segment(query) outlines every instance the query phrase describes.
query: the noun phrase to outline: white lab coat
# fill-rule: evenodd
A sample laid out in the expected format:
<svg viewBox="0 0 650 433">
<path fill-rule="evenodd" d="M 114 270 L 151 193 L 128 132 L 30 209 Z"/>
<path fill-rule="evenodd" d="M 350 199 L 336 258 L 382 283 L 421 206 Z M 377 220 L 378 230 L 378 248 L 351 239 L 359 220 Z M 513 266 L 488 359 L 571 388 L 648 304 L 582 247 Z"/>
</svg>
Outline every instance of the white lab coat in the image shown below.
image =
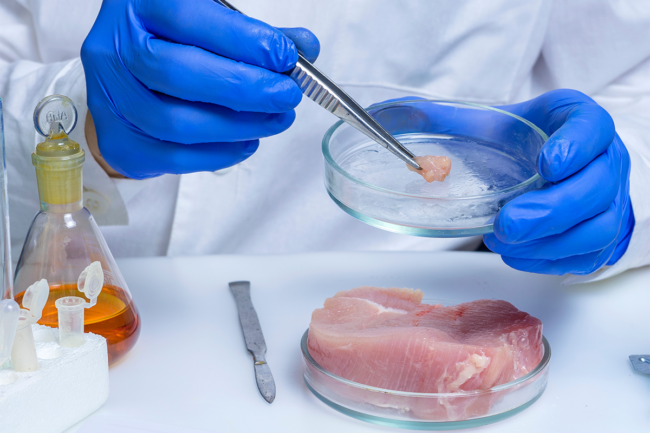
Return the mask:
<svg viewBox="0 0 650 433">
<path fill-rule="evenodd" d="M 321 39 L 322 53 L 316 64 L 363 105 L 408 95 L 499 104 L 523 101 L 555 88 L 575 88 L 592 96 L 610 112 L 632 158 L 631 195 L 637 223 L 627 252 L 616 265 L 588 278 L 600 278 L 650 263 L 650 5 L 647 0 L 610 2 L 602 0 L 465 0 L 443 1 L 417 0 L 239 0 L 236 5 L 251 15 L 279 27 L 302 26 L 310 29 Z M 89 154 L 84 167 L 84 200 L 100 224 L 115 256 L 186 255 L 218 253 L 277 253 L 334 250 L 434 250 L 460 248 L 468 239 L 429 239 L 393 234 L 369 227 L 345 214 L 330 200 L 323 185 L 321 137 L 335 119 L 306 98 L 297 109 L 297 120 L 287 132 L 262 141 L 259 151 L 243 164 L 220 172 L 161 177 L 144 181 L 110 179 Z M 100 0 L 1 0 L 0 5 L 0 95 L 3 99 L 13 245 L 14 254 L 19 250 L 39 202 L 30 154 L 39 140 L 32 126 L 32 112 L 39 99 L 54 92 L 72 97 L 79 110 L 79 125 L 71 137 L 86 147 L 83 126 L 87 111 L 84 74 L 79 57 L 79 49 L 99 10 Z"/>
</svg>

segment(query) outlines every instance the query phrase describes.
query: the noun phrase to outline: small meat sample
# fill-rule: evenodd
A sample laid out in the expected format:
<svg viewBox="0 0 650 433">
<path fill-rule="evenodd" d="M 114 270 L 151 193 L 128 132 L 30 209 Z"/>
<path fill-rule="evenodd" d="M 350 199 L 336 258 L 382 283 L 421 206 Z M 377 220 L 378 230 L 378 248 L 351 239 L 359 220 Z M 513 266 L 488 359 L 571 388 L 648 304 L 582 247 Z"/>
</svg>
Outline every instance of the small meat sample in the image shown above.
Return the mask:
<svg viewBox="0 0 650 433">
<path fill-rule="evenodd" d="M 420 303 L 424 294 L 418 290 L 387 288 L 360 287 L 352 290 L 341 292 L 326 300 L 323 308 L 314 311 L 309 329 L 308 348 L 311 355 L 321 366 L 341 377 L 363 384 L 391 390 L 424 393 L 452 393 L 460 391 L 483 390 L 509 382 L 528 373 L 538 365 L 543 355 L 542 324 L 540 320 L 518 309 L 506 301 L 494 300 L 479 300 L 448 307 Z M 478 397 L 445 399 L 445 403 L 435 400 L 410 402 L 407 409 L 418 418 L 444 421 L 465 419 L 485 414 L 499 395 L 486 394 Z M 373 400 L 364 402 L 383 407 L 396 405 L 380 393 Z"/>
<path fill-rule="evenodd" d="M 428 182 L 438 181 L 442 182 L 449 175 L 451 168 L 451 160 L 445 156 L 431 156 L 417 156 L 413 159 L 421 166 L 421 170 L 416 169 L 407 164 L 408 169 L 419 174 Z"/>
</svg>

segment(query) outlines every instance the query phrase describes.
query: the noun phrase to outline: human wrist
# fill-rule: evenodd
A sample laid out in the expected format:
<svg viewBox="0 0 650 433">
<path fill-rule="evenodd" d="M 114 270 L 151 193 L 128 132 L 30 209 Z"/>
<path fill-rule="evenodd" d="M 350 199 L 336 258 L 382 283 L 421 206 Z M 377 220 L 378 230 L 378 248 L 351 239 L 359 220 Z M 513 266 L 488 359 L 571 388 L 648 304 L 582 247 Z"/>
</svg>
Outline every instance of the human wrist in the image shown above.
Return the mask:
<svg viewBox="0 0 650 433">
<path fill-rule="evenodd" d="M 90 111 L 88 111 L 85 122 L 84 131 L 89 150 L 92 156 L 95 160 L 110 177 L 117 178 L 126 178 L 126 177 L 114 170 L 103 158 L 99 149 L 97 137 L 93 119 L 92 118 Z"/>
</svg>

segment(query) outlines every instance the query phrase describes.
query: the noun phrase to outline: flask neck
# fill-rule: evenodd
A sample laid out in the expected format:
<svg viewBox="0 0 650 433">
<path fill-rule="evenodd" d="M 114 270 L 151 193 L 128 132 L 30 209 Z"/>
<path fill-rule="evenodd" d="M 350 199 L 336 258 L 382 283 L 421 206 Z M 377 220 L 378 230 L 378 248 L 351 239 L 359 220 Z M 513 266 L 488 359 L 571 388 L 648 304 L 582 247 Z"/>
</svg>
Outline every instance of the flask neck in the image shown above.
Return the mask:
<svg viewBox="0 0 650 433">
<path fill-rule="evenodd" d="M 53 204 L 45 202 L 41 199 L 41 211 L 47 213 L 54 213 L 67 214 L 76 212 L 82 209 L 83 205 L 82 200 L 77 201 L 72 203 L 60 204 Z"/>
<path fill-rule="evenodd" d="M 55 135 L 51 134 L 44 142 L 37 145 L 36 149 L 32 156 L 32 162 L 35 167 L 41 205 L 41 209 L 46 212 L 58 211 L 66 213 L 81 209 L 82 193 L 82 166 L 86 155 L 77 142 L 71 141 L 63 131 Z"/>
</svg>

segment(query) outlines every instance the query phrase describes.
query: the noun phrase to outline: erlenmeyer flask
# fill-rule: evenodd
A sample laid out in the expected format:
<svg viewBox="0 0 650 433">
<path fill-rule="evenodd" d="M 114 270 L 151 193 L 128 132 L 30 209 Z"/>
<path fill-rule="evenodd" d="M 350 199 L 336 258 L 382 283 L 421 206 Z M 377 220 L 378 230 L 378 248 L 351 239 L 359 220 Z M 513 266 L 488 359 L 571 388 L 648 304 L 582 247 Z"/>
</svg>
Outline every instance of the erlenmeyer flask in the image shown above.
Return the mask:
<svg viewBox="0 0 650 433">
<path fill-rule="evenodd" d="M 67 137 L 76 124 L 76 109 L 69 98 L 59 95 L 53 95 L 42 100 L 35 109 L 34 120 L 37 131 L 46 137 L 45 141 L 38 144 L 31 158 L 36 170 L 41 207 L 30 228 L 17 266 L 14 284 L 16 295 L 15 300 L 21 305 L 25 290 L 32 284 L 45 277 L 50 287 L 49 298 L 38 323 L 54 327 L 58 327 L 58 318 L 55 301 L 64 296 L 83 296 L 77 289 L 77 280 L 81 272 L 94 261 L 100 262 L 104 275 L 104 287 L 97 300 L 97 305 L 85 312 L 85 331 L 101 335 L 107 339 L 109 363 L 113 364 L 120 359 L 133 347 L 139 335 L 140 321 L 138 313 L 127 286 L 99 229 L 91 214 L 82 204 L 82 165 L 86 156 L 79 145 Z"/>
</svg>

